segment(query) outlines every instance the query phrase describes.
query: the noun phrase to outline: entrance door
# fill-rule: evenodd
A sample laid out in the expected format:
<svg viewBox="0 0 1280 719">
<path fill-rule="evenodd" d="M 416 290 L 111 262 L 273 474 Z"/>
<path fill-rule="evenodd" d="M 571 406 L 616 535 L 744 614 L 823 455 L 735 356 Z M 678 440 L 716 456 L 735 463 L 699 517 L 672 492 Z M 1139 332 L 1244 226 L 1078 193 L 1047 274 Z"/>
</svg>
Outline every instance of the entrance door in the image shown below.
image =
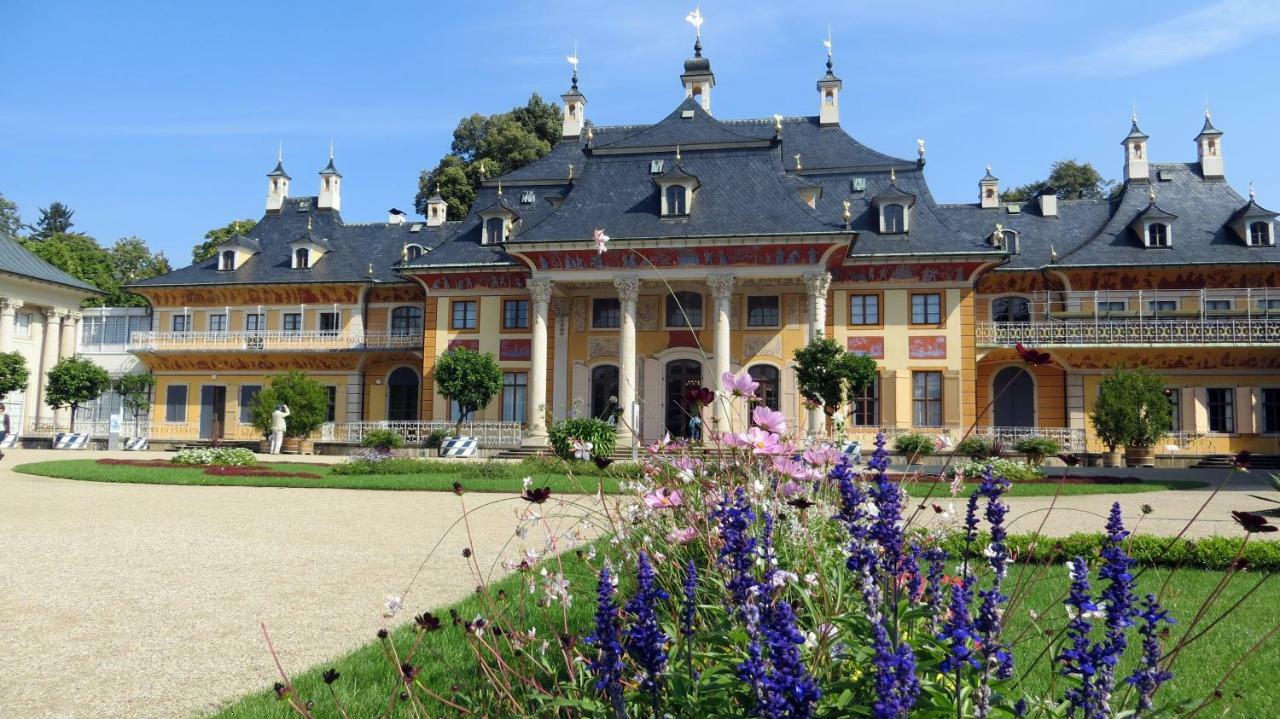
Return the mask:
<svg viewBox="0 0 1280 719">
<path fill-rule="evenodd" d="M 666 364 L 665 375 L 665 427 L 672 437 L 689 437 L 689 429 L 690 409 L 684 399 L 685 390 L 691 386 L 700 386 L 702 381 L 702 364 L 694 360 L 676 360 Z"/>
<path fill-rule="evenodd" d="M 387 419 L 393 421 L 414 421 L 418 420 L 419 394 L 419 381 L 417 373 L 406 367 L 401 367 L 393 371 L 388 379 L 388 400 Z"/>
<path fill-rule="evenodd" d="M 1035 386 L 1033 379 L 1025 369 L 1018 367 L 1007 367 L 996 373 L 993 383 L 995 398 L 993 409 L 993 422 L 996 427 L 1034 427 Z"/>
<path fill-rule="evenodd" d="M 200 439 L 221 439 L 224 435 L 226 400 L 226 387 L 205 385 L 201 389 Z"/>
<path fill-rule="evenodd" d="M 590 390 L 591 416 L 598 419 L 610 420 L 610 416 L 617 408 L 617 398 L 619 391 L 619 368 L 614 365 L 601 365 L 592 369 Z"/>
</svg>

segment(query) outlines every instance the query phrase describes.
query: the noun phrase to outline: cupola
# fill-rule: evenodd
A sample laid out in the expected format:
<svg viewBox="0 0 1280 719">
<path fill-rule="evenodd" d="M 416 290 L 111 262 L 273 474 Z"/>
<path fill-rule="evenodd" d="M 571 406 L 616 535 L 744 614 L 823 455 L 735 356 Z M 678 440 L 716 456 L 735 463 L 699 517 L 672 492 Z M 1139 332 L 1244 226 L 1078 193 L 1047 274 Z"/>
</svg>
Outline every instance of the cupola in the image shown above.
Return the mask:
<svg viewBox="0 0 1280 719">
<path fill-rule="evenodd" d="M 843 82 L 833 73 L 833 62 L 832 41 L 829 33 L 828 38 L 823 42 L 827 50 L 826 73 L 817 83 L 817 87 L 820 97 L 819 123 L 823 126 L 839 124 L 839 95 Z"/>
<path fill-rule="evenodd" d="M 575 54 L 567 58 L 573 69 L 570 90 L 561 96 L 563 102 L 562 119 L 562 139 L 578 138 L 584 126 L 586 97 L 578 90 L 578 59 L 575 47 Z"/>
<path fill-rule="evenodd" d="M 711 113 L 711 90 L 714 86 L 715 82 L 714 76 L 711 70 L 710 61 L 702 56 L 702 47 L 700 39 L 700 28 L 704 21 L 699 9 L 696 9 L 686 17 L 686 21 L 693 25 L 697 34 L 694 47 L 694 56 L 684 61 L 684 72 L 681 76 L 686 98 L 694 98 L 706 112 Z"/>
<path fill-rule="evenodd" d="M 1198 157 L 1201 167 L 1202 176 L 1206 178 L 1224 178 L 1224 165 L 1222 151 L 1222 137 L 1223 133 L 1212 124 L 1210 110 L 1206 107 L 1203 127 L 1195 139 Z"/>
<path fill-rule="evenodd" d="M 1150 175 L 1147 146 L 1148 136 L 1139 129 L 1135 112 L 1132 116 L 1131 130 L 1122 142 L 1125 151 L 1124 177 L 1126 182 L 1131 181 L 1149 181 Z"/>
<path fill-rule="evenodd" d="M 219 244 L 215 248 L 218 264 L 218 271 L 235 271 L 253 256 L 261 252 L 260 243 L 256 240 L 242 235 L 238 233 Z"/>
<path fill-rule="evenodd" d="M 1153 186 L 1149 191 L 1149 204 L 1142 212 L 1138 214 L 1130 224 L 1130 227 L 1143 243 L 1146 248 L 1167 248 L 1172 246 L 1172 228 L 1177 216 L 1158 207 L 1156 203 L 1155 190 Z"/>
<path fill-rule="evenodd" d="M 890 186 L 883 192 L 872 198 L 872 205 L 877 211 L 879 218 L 879 233 L 884 234 L 906 234 L 909 230 L 909 221 L 910 209 L 914 204 L 917 197 L 913 194 L 904 192 L 896 186 L 896 170 L 890 169 Z"/>
<path fill-rule="evenodd" d="M 1255 193 L 1251 185 L 1247 203 L 1233 214 L 1228 224 L 1237 235 L 1247 246 L 1258 247 L 1275 246 L 1274 222 L 1278 214 L 1264 208 L 1257 204 Z"/>
<path fill-rule="evenodd" d="M 504 197 L 501 184 L 498 184 L 496 201 L 477 213 L 481 220 L 481 245 L 495 245 L 504 243 L 514 238 L 520 216 Z"/>
<path fill-rule="evenodd" d="M 308 217 L 307 229 L 304 233 L 288 243 L 291 251 L 291 268 L 296 269 L 309 269 L 333 249 L 329 240 L 313 233 L 312 220 Z"/>
<path fill-rule="evenodd" d="M 698 177 L 684 169 L 678 146 L 675 161 L 670 168 L 660 174 L 654 175 L 653 180 L 660 193 L 660 216 L 676 218 L 689 216 L 694 202 L 696 191 L 701 187 Z"/>
<path fill-rule="evenodd" d="M 340 211 L 341 207 L 340 192 L 341 175 L 337 170 L 334 164 L 334 157 L 333 148 L 331 143 L 328 165 L 319 173 L 321 182 L 317 205 L 318 209 Z"/>
<path fill-rule="evenodd" d="M 290 178 L 283 167 L 282 158 L 282 147 L 278 152 L 278 159 L 277 164 L 271 172 L 267 173 L 268 181 L 268 192 L 266 204 L 267 212 L 277 213 L 281 211 L 284 201 L 288 196 Z"/>
<path fill-rule="evenodd" d="M 993 175 L 991 165 L 986 165 L 986 174 L 979 180 L 980 200 L 980 206 L 984 209 L 995 209 L 999 207 L 1000 202 L 998 184 L 998 179 Z"/>
<path fill-rule="evenodd" d="M 439 185 L 437 184 L 436 192 L 426 201 L 426 225 L 429 227 L 436 227 L 441 225 L 446 221 L 447 213 L 447 203 L 442 196 L 440 192 Z"/>
</svg>

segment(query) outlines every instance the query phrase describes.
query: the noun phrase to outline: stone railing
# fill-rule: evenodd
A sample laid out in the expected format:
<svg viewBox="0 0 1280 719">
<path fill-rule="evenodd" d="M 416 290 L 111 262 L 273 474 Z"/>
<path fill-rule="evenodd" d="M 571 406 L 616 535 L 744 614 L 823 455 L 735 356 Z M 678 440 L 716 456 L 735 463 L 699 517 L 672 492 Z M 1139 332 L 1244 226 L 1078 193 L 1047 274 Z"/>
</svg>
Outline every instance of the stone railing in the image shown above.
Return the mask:
<svg viewBox="0 0 1280 719">
<path fill-rule="evenodd" d="M 128 349 L 134 352 L 207 351 L 243 352 L 282 351 L 330 351 L 384 349 L 422 349 L 423 336 L 421 332 L 349 331 L 309 331 L 261 331 L 205 332 L 134 332 L 129 340 Z"/>
</svg>

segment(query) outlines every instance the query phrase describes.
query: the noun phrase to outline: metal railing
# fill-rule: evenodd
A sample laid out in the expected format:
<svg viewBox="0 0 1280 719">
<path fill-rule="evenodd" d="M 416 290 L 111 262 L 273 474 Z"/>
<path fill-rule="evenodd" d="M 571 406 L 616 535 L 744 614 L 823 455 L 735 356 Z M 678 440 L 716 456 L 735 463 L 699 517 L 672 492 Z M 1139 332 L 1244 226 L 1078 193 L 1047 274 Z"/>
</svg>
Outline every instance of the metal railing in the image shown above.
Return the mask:
<svg viewBox="0 0 1280 719">
<path fill-rule="evenodd" d="M 389 429 L 401 435 L 408 444 L 423 444 L 430 434 L 440 430 L 451 436 L 455 433 L 456 425 L 450 421 L 355 421 L 350 422 L 326 423 L 314 438 L 320 441 L 325 441 L 358 444 L 362 442 L 367 431 L 378 429 Z M 522 426 L 520 422 L 478 421 L 461 423 L 462 436 L 477 437 L 481 447 L 520 447 L 523 439 Z"/>
<path fill-rule="evenodd" d="M 1280 314 L 1269 318 L 1189 319 L 1134 319 L 1068 320 L 1054 319 L 1026 322 L 983 322 L 976 325 L 976 342 L 981 345 L 1010 346 L 1021 343 L 1033 346 L 1078 345 L 1159 345 L 1280 343 Z"/>
<path fill-rule="evenodd" d="M 353 331 L 309 331 L 155 332 L 136 332 L 131 335 L 128 346 L 129 351 L 323 351 L 379 349 L 422 349 L 423 336 L 421 332 Z"/>
<path fill-rule="evenodd" d="M 1083 452 L 1086 448 L 1086 434 L 1084 428 L 1040 427 L 976 427 L 971 435 L 990 441 L 998 441 L 1008 450 L 1020 440 L 1035 437 L 1055 440 L 1065 452 Z"/>
</svg>

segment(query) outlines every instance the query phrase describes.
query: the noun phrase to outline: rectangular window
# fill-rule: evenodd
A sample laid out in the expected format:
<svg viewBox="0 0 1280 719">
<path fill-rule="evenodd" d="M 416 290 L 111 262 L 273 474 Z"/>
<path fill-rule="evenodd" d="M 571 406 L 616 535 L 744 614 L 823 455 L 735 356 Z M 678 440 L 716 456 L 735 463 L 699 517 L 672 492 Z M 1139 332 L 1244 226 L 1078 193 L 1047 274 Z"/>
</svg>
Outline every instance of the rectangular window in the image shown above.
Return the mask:
<svg viewBox="0 0 1280 719">
<path fill-rule="evenodd" d="M 302 330 L 302 313 L 283 313 L 282 331 L 300 333 Z"/>
<path fill-rule="evenodd" d="M 699 328 L 703 326 L 703 295 L 693 292 L 680 291 L 668 295 L 666 302 L 667 328 Z"/>
<path fill-rule="evenodd" d="M 504 329 L 527 329 L 529 326 L 529 301 L 525 300 L 506 300 L 503 305 L 504 311 L 503 325 Z"/>
<path fill-rule="evenodd" d="M 333 337 L 338 334 L 340 319 L 340 313 L 335 311 L 325 311 L 319 313 L 319 328 L 324 336 Z"/>
<path fill-rule="evenodd" d="M 166 407 L 165 422 L 186 422 L 186 409 L 188 390 L 187 385 L 169 385 L 166 389 Z"/>
<path fill-rule="evenodd" d="M 1262 388 L 1261 397 L 1263 428 L 1262 432 L 1271 434 L 1280 433 L 1280 388 Z"/>
<path fill-rule="evenodd" d="M 525 422 L 527 418 L 526 411 L 527 385 L 527 372 L 505 372 L 504 376 L 502 400 L 503 411 L 502 420 L 508 422 Z"/>
<path fill-rule="evenodd" d="M 469 301 L 453 301 L 451 307 L 451 328 L 457 330 L 463 330 L 476 329 L 477 325 L 477 302 L 473 300 Z"/>
<path fill-rule="evenodd" d="M 1234 388 L 1207 388 L 1207 404 L 1209 431 L 1217 433 L 1231 434 L 1235 432 L 1234 399 L 1235 392 Z"/>
<path fill-rule="evenodd" d="M 473 420 L 473 413 L 469 412 L 464 415 L 461 405 L 455 400 L 451 400 L 449 406 L 449 413 L 448 420 L 457 422 L 460 418 L 463 421 L 468 421 Z"/>
<path fill-rule="evenodd" d="M 942 372 L 936 371 L 921 371 L 912 373 L 913 385 L 913 426 L 918 427 L 940 427 L 942 423 Z"/>
<path fill-rule="evenodd" d="M 856 426 L 880 426 L 879 377 L 877 376 L 862 392 L 852 397 L 850 419 L 852 424 Z"/>
<path fill-rule="evenodd" d="M 16 335 L 20 337 L 29 337 L 32 323 L 33 314 L 28 312 L 26 313 L 18 313 L 16 317 Z"/>
<path fill-rule="evenodd" d="M 1167 389 L 1167 393 L 1171 406 L 1171 432 L 1182 432 L 1181 413 L 1181 390 L 1175 387 Z"/>
<path fill-rule="evenodd" d="M 880 295 L 851 295 L 850 300 L 850 325 L 877 325 L 881 324 L 880 315 Z"/>
<path fill-rule="evenodd" d="M 1205 310 L 1212 312 L 1229 312 L 1232 308 L 1232 301 L 1228 299 L 1220 299 L 1216 300 L 1205 300 Z"/>
<path fill-rule="evenodd" d="M 779 296 L 747 296 L 747 327 L 778 327 L 780 318 Z"/>
<path fill-rule="evenodd" d="M 1175 300 L 1152 300 L 1147 303 L 1148 307 L 1148 311 L 1152 314 L 1158 314 L 1172 312 L 1176 312 L 1178 308 L 1178 302 Z"/>
<path fill-rule="evenodd" d="M 1097 306 L 1098 312 L 1103 313 L 1122 313 L 1127 311 L 1127 302 L 1123 300 L 1117 301 L 1098 301 Z"/>
<path fill-rule="evenodd" d="M 255 332 L 266 330 L 266 323 L 265 314 L 257 313 L 248 313 L 245 317 L 245 327 L 246 331 Z"/>
<path fill-rule="evenodd" d="M 912 313 L 911 323 L 916 324 L 941 324 L 941 294 L 935 293 L 928 293 L 911 295 Z"/>
<path fill-rule="evenodd" d="M 337 386 L 325 386 L 326 396 L 326 422 L 332 422 L 336 421 L 337 391 Z"/>
<path fill-rule="evenodd" d="M 250 425 L 252 420 L 250 410 L 254 400 L 261 390 L 261 385 L 241 385 L 239 388 L 239 423 L 244 426 Z"/>
<path fill-rule="evenodd" d="M 172 332 L 185 332 L 189 330 L 189 316 L 185 315 L 175 314 L 172 318 Z"/>
<path fill-rule="evenodd" d="M 606 328 L 620 328 L 620 301 L 616 298 L 595 298 L 592 304 L 592 327 L 597 329 Z"/>
<path fill-rule="evenodd" d="M 227 330 L 227 314 L 212 314 L 208 316 L 208 331 L 221 333 Z"/>
<path fill-rule="evenodd" d="M 1280 310 L 1280 299 L 1272 299 L 1268 298 L 1268 299 L 1259 300 L 1258 307 L 1265 310 Z"/>
<path fill-rule="evenodd" d="M 151 317 L 143 315 L 141 316 L 133 316 L 129 317 L 128 326 L 128 331 L 130 336 L 136 332 L 146 332 L 151 330 Z"/>
</svg>

